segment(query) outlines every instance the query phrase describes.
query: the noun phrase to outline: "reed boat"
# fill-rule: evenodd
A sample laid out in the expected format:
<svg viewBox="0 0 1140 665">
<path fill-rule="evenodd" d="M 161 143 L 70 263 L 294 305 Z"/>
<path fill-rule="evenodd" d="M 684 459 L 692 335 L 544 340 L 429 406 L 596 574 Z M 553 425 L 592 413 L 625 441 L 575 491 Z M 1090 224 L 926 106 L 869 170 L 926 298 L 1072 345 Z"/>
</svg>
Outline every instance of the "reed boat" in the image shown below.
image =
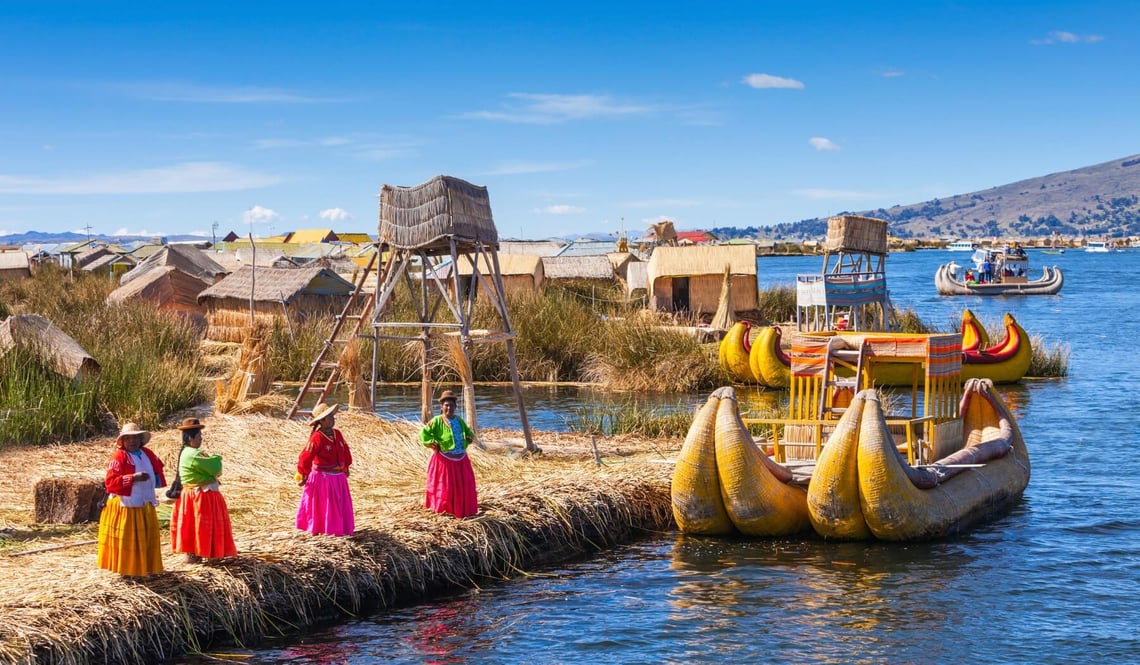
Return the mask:
<svg viewBox="0 0 1140 665">
<path fill-rule="evenodd" d="M 1030 336 L 1011 314 L 1005 314 L 1005 339 L 991 346 L 984 328 L 967 308 L 963 313 L 961 333 L 963 340 L 963 380 L 971 378 L 987 378 L 998 384 L 1019 382 L 1027 372 L 1032 359 L 1032 345 Z M 740 367 L 744 353 L 749 353 L 750 379 L 739 378 L 742 374 L 734 372 L 729 373 L 743 382 L 753 381 L 764 386 L 774 388 L 788 388 L 790 381 L 791 357 L 782 349 L 782 329 L 778 326 L 769 326 L 762 329 L 748 347 L 743 344 L 747 334 L 727 335 L 722 342 L 720 353 L 722 358 L 731 357 L 735 359 L 731 366 Z M 911 367 L 899 365 L 890 367 L 882 367 L 876 377 L 876 386 L 910 386 L 914 378 Z M 855 339 L 868 335 L 882 334 L 833 331 L 813 335 L 837 335 Z M 840 373 L 850 375 L 853 371 L 841 369 Z"/>
<path fill-rule="evenodd" d="M 720 342 L 718 349 L 718 357 L 721 368 L 737 382 L 746 383 L 754 383 L 758 382 L 758 376 L 754 374 L 750 366 L 750 339 L 751 323 L 746 321 L 737 321 L 730 328 Z"/>
<path fill-rule="evenodd" d="M 868 389 L 855 395 L 818 459 L 808 489 L 808 506 L 813 528 L 825 538 L 901 541 L 927 540 L 957 535 L 980 521 L 1004 512 L 1021 497 L 1030 477 L 1029 453 L 1014 419 L 988 380 L 971 379 L 966 383 L 958 410 L 958 449 L 930 465 L 912 465 L 899 452 L 881 400 L 876 392 Z"/>
<path fill-rule="evenodd" d="M 1036 279 L 1029 279 L 1028 258 L 1024 250 L 1018 248 L 1004 251 L 993 251 L 979 248 L 972 257 L 973 265 L 961 277 L 957 276 L 961 266 L 954 262 L 940 265 L 935 274 L 935 284 L 939 295 L 1054 295 L 1062 289 L 1064 279 L 1061 270 L 1055 266 L 1044 267 L 1042 276 Z M 989 276 L 985 276 L 984 267 L 990 265 Z"/>
</svg>

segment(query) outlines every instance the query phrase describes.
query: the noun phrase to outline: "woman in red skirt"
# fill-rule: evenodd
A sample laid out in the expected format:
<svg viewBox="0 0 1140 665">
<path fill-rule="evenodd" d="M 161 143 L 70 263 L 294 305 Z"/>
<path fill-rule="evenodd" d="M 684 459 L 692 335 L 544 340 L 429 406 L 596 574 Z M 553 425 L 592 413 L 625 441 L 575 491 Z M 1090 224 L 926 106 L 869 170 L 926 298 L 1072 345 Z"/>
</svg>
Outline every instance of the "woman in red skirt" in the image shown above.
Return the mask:
<svg viewBox="0 0 1140 665">
<path fill-rule="evenodd" d="M 172 548 L 175 553 L 184 553 L 187 562 L 193 563 L 204 559 L 213 559 L 237 555 L 227 504 L 220 492 L 218 477 L 223 469 L 220 455 L 212 455 L 201 450 L 203 426 L 197 418 L 186 418 L 178 429 L 182 431 L 183 447 L 179 458 L 178 475 L 183 489 L 175 503 L 170 520 Z"/>
<path fill-rule="evenodd" d="M 440 396 L 441 414 L 435 417 L 422 428 L 420 434 L 421 442 L 435 451 L 429 462 L 427 473 L 426 507 L 440 513 L 449 513 L 460 519 L 478 513 L 477 495 L 473 469 L 466 450 L 474 440 L 474 433 L 462 418 L 456 415 L 457 396 L 450 390 L 444 390 Z"/>
</svg>

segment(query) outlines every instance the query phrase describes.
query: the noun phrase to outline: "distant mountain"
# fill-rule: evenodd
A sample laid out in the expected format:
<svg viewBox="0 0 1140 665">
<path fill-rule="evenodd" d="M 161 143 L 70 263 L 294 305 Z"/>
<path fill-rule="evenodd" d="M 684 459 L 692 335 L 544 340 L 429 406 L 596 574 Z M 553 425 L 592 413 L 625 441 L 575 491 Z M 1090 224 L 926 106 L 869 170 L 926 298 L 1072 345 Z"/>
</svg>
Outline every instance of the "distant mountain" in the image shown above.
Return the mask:
<svg viewBox="0 0 1140 665">
<path fill-rule="evenodd" d="M 138 241 L 149 242 L 157 236 L 150 235 L 115 236 L 97 235 L 87 236 L 87 234 L 70 232 L 50 232 L 30 231 L 19 234 L 0 235 L 0 245 L 18 246 L 32 244 L 75 243 L 89 238 L 109 243 L 116 243 L 120 244 Z M 164 238 L 168 242 L 192 242 L 210 239 L 202 236 L 181 234 L 169 236 L 158 236 Z"/>
<path fill-rule="evenodd" d="M 902 238 L 945 238 L 968 239 L 983 237 L 1021 238 L 1048 237 L 1055 233 L 1065 236 L 1106 236 L 1110 238 L 1140 236 L 1140 154 L 1096 165 L 1034 178 L 975 192 L 908 205 L 849 213 L 884 219 L 890 222 L 889 234 Z M 757 236 L 779 239 L 820 238 L 826 234 L 827 218 L 815 218 L 768 227 L 741 229 L 711 229 L 721 238 Z"/>
</svg>

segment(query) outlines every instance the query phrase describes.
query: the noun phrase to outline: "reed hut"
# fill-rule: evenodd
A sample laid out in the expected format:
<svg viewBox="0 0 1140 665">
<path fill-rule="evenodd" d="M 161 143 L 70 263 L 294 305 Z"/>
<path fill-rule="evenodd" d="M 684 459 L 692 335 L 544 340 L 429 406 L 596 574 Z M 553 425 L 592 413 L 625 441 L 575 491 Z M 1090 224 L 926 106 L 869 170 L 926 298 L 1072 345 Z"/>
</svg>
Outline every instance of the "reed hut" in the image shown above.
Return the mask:
<svg viewBox="0 0 1140 665">
<path fill-rule="evenodd" d="M 282 268 L 245 266 L 198 294 L 197 302 L 204 307 L 208 326 L 206 338 L 215 341 L 241 342 L 252 319 L 272 320 L 285 318 L 298 325 L 313 317 L 340 314 L 355 286 L 326 267 L 316 266 L 293 268 Z"/>
<path fill-rule="evenodd" d="M 193 277 L 209 285 L 214 283 L 231 271 L 222 266 L 201 250 L 191 245 L 166 245 L 148 257 L 122 276 L 119 284 L 126 285 L 150 271 L 171 267 L 186 275 Z"/>
<path fill-rule="evenodd" d="M 513 255 L 504 255 L 500 254 L 498 258 L 503 287 L 506 295 L 517 293 L 534 293 L 542 288 L 545 278 L 543 258 L 537 256 Z M 457 263 L 460 287 L 465 293 L 470 287 L 474 270 L 471 259 L 465 255 L 460 255 Z M 481 255 L 478 259 L 480 275 L 486 275 L 494 272 L 489 264 L 485 255 Z M 484 281 L 484 290 L 489 288 Z"/>
<path fill-rule="evenodd" d="M 101 366 L 77 341 L 55 326 L 44 316 L 37 314 L 14 315 L 0 323 L 0 357 L 18 346 L 29 349 L 39 357 L 42 362 L 58 374 L 73 381 L 99 377 Z"/>
<path fill-rule="evenodd" d="M 657 247 L 648 261 L 647 280 L 650 309 L 659 311 L 703 313 L 714 313 L 717 309 L 723 285 L 726 267 L 731 276 L 732 306 L 733 311 L 755 310 L 758 305 L 758 289 L 755 251 L 748 246 L 715 245 L 717 246 Z"/>
<path fill-rule="evenodd" d="M 615 274 L 610 259 L 605 255 L 598 256 L 567 256 L 541 257 L 544 279 L 547 283 L 563 281 L 574 281 L 582 283 L 596 283 L 600 286 L 608 286 L 613 284 L 615 280 Z"/>
<path fill-rule="evenodd" d="M 5 251 L 0 253 L 0 281 L 25 279 L 31 276 L 30 260 L 28 254 L 23 251 Z"/>
<path fill-rule="evenodd" d="M 204 329 L 206 324 L 205 311 L 198 301 L 198 295 L 211 286 L 213 282 L 187 273 L 174 266 L 169 265 L 146 270 L 142 275 L 123 284 L 108 295 L 106 301 L 108 305 L 113 305 L 137 301 L 148 302 L 160 310 L 176 314 L 184 318 L 197 328 Z"/>
</svg>

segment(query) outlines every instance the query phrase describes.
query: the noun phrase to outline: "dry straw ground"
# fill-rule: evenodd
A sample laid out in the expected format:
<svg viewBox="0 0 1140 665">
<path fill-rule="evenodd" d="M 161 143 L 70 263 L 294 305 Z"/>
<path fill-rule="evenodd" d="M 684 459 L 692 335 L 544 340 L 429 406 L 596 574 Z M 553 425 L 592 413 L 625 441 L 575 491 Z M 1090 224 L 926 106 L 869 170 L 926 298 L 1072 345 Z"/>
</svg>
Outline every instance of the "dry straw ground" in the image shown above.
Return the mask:
<svg viewBox="0 0 1140 665">
<path fill-rule="evenodd" d="M 343 413 L 337 418 L 355 457 L 351 478 L 358 532 L 351 538 L 311 536 L 292 527 L 300 489 L 291 481 L 296 457 L 310 430 L 303 424 L 257 415 L 206 417 L 205 448 L 224 455 L 223 491 L 231 510 L 240 556 L 214 565 L 188 565 L 170 553 L 168 533 L 163 543 L 167 572 L 134 582 L 95 568 L 95 525 L 50 529 L 32 524 L 33 484 L 47 476 L 101 478 L 113 441 L 106 439 L 46 447 L 12 448 L 0 453 L 5 471 L 0 480 L 0 663 L 148 662 L 180 653 L 205 651 L 218 644 L 248 645 L 263 637 L 293 634 L 323 618 L 349 615 L 408 602 L 432 593 L 528 574 L 538 567 L 672 527 L 669 493 L 670 464 L 682 441 L 598 440 L 599 467 L 589 437 L 537 433 L 542 456 L 519 456 L 522 440 L 517 432 L 483 431 L 487 451 L 472 451 L 482 510 L 476 518 L 457 520 L 423 510 L 423 480 L 430 451 L 417 444 L 415 424 L 386 422 L 367 414 Z M 150 445 L 166 461 L 173 462 L 180 444 L 177 429 L 156 432 Z"/>
</svg>

